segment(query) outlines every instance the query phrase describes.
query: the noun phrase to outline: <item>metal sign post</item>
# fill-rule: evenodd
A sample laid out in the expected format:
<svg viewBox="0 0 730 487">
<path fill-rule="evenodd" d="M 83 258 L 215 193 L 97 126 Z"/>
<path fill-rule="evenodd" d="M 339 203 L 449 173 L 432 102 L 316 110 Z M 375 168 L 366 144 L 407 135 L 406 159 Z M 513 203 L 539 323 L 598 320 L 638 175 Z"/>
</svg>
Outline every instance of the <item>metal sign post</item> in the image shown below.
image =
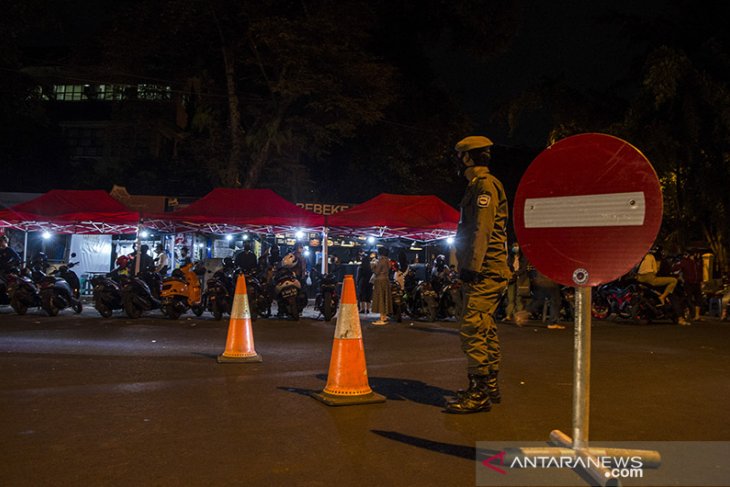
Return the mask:
<svg viewBox="0 0 730 487">
<path fill-rule="evenodd" d="M 322 255 L 321 272 L 323 276 L 327 274 L 328 270 L 328 228 L 323 226 L 322 231 Z"/>
<path fill-rule="evenodd" d="M 549 147 L 536 158 L 522 177 L 515 199 L 515 231 L 519 242 L 529 261 L 542 273 L 554 281 L 567 286 L 575 286 L 575 304 L 572 437 L 555 429 L 549 434 L 554 447 L 505 449 L 511 465 L 516 458 L 584 459 L 580 463 L 596 484 L 618 486 L 621 481 L 611 475 L 611 469 L 619 466 L 605 463 L 606 458 L 640 457 L 644 468 L 657 468 L 662 461 L 657 451 L 596 448 L 589 447 L 591 340 L 591 286 L 618 278 L 642 258 L 655 239 L 661 222 L 662 196 L 656 172 L 640 151 L 627 142 L 607 134 L 581 134 L 564 139 Z"/>
<path fill-rule="evenodd" d="M 573 432 L 573 446 L 577 448 L 586 448 L 588 443 L 590 400 L 591 333 L 591 288 L 584 286 L 576 287 L 575 298 L 574 361 L 573 408 L 572 428 Z"/>
</svg>

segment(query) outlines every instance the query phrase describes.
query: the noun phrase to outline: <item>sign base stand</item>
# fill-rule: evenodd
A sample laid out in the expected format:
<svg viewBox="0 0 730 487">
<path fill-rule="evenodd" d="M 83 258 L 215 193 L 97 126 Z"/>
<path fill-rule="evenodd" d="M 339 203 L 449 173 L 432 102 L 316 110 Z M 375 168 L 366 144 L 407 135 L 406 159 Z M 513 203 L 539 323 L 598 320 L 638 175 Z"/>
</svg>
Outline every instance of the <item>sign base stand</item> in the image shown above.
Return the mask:
<svg viewBox="0 0 730 487">
<path fill-rule="evenodd" d="M 620 486 L 622 482 L 611 474 L 611 468 L 621 468 L 617 465 L 605 466 L 601 460 L 607 457 L 623 458 L 630 457 L 640 457 L 643 468 L 658 468 L 661 463 L 661 455 L 655 450 L 636 450 L 616 448 L 589 448 L 588 443 L 590 372 L 591 312 L 591 286 L 577 286 L 575 296 L 574 364 L 573 405 L 573 438 L 558 430 L 553 430 L 550 434 L 550 440 L 556 447 L 532 448 L 505 448 L 505 464 L 512 464 L 515 458 L 566 458 L 575 459 L 582 458 L 585 470 L 596 484 L 602 486 Z"/>
</svg>

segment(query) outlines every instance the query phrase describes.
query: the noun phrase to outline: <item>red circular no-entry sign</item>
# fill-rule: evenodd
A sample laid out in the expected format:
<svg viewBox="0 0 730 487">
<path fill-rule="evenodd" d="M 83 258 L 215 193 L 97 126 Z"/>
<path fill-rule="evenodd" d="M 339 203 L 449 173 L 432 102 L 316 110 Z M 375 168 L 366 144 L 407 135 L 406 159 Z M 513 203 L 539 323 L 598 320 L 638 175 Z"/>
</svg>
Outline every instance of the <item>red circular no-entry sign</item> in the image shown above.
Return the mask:
<svg viewBox="0 0 730 487">
<path fill-rule="evenodd" d="M 662 215 L 662 193 L 656 173 L 646 157 L 637 149 L 625 141 L 607 134 L 589 133 L 574 136 L 561 140 L 544 150 L 530 165 L 520 181 L 514 204 L 514 223 L 517 239 L 527 258 L 539 271 L 560 284 L 571 286 L 593 286 L 616 279 L 631 269 L 651 247 L 660 227 Z"/>
</svg>

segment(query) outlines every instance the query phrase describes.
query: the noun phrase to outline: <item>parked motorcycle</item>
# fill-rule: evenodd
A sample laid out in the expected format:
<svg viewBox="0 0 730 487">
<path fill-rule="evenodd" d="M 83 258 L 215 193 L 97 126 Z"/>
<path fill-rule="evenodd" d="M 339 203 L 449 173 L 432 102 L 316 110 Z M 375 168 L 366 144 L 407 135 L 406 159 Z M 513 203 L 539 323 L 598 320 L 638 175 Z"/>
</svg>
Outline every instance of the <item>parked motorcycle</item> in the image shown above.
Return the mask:
<svg viewBox="0 0 730 487">
<path fill-rule="evenodd" d="M 247 292 L 251 316 L 254 321 L 258 316 L 269 317 L 271 313 L 271 298 L 266 286 L 263 285 L 257 276 L 253 273 L 245 274 L 247 286 Z"/>
<path fill-rule="evenodd" d="M 31 262 L 31 267 L 23 269 L 19 275 L 13 280 L 8 279 L 8 292 L 11 306 L 16 313 L 20 315 L 24 315 L 29 307 L 41 307 L 40 291 L 38 285 L 46 276 L 45 271 L 48 267 L 48 263 L 44 253 L 39 253 Z"/>
<path fill-rule="evenodd" d="M 636 299 L 636 283 L 632 282 L 628 283 L 621 280 L 617 280 L 595 287 L 592 292 L 592 307 L 591 312 L 593 317 L 597 319 L 605 319 L 613 314 L 625 319 L 630 319 L 632 315 L 632 307 Z"/>
<path fill-rule="evenodd" d="M 160 296 L 161 278 L 160 274 L 153 272 L 143 272 L 137 276 L 127 279 L 121 288 L 122 300 L 122 306 L 128 317 L 134 319 L 139 318 L 145 311 L 160 308 Z"/>
<path fill-rule="evenodd" d="M 176 319 L 190 308 L 196 316 L 201 316 L 204 310 L 202 299 L 202 292 L 198 275 L 204 271 L 199 263 L 190 263 L 172 272 L 172 276 L 164 279 L 160 296 L 160 306 L 163 314 L 171 319 Z"/>
<path fill-rule="evenodd" d="M 438 314 L 438 297 L 436 293 L 433 289 L 431 283 L 427 281 L 421 281 L 416 286 L 412 292 L 408 293 L 406 299 L 407 307 L 406 309 L 409 315 L 415 318 L 425 317 L 431 322 L 436 321 Z"/>
<path fill-rule="evenodd" d="M 207 279 L 205 292 L 203 300 L 204 305 L 213 315 L 215 320 L 221 320 L 224 313 L 230 313 L 232 305 L 235 289 L 235 269 L 231 259 L 229 263 L 224 260 L 223 267 L 214 272 L 211 278 Z"/>
<path fill-rule="evenodd" d="M 114 310 L 123 309 L 123 297 L 122 293 L 123 285 L 123 280 L 127 279 L 113 273 L 105 276 L 98 275 L 92 278 L 94 306 L 101 316 L 105 318 L 111 317 Z M 116 275 L 116 279 L 113 277 Z"/>
<path fill-rule="evenodd" d="M 406 304 L 405 303 L 405 291 L 397 281 L 393 281 L 391 284 L 392 314 L 396 322 L 402 322 L 402 316 L 405 311 Z"/>
<path fill-rule="evenodd" d="M 307 299 L 300 282 L 294 273 L 290 268 L 283 267 L 278 270 L 274 276 L 274 291 L 278 309 L 278 316 L 282 316 L 287 315 L 295 321 L 299 319 L 300 315 L 307 303 Z"/>
<path fill-rule="evenodd" d="M 315 297 L 314 307 L 327 322 L 331 320 L 337 312 L 339 300 L 336 290 L 337 281 L 335 275 L 331 273 L 328 273 L 323 276 L 320 281 L 320 288 L 319 292 Z"/>
<path fill-rule="evenodd" d="M 70 262 L 66 265 L 63 265 L 41 280 L 40 285 L 41 306 L 49 316 L 56 316 L 60 310 L 70 307 L 77 313 L 81 313 L 83 307 L 80 298 L 80 280 L 76 274 L 72 269 L 79 262 Z M 71 255 L 75 258 L 75 253 Z"/>
</svg>

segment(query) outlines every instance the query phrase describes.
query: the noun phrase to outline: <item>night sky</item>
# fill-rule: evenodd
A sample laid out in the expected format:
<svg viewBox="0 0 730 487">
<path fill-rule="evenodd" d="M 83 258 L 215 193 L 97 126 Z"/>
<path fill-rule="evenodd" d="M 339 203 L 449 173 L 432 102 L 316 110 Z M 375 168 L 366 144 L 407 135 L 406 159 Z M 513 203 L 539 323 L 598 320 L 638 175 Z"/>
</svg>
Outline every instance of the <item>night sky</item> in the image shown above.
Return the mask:
<svg viewBox="0 0 730 487">
<path fill-rule="evenodd" d="M 362 138 L 358 146 L 345 137 L 328 149 L 332 159 L 325 162 L 326 167 L 313 177 L 320 188 L 342 188 L 348 180 L 322 177 L 333 174 L 348 157 L 353 161 L 350 173 L 367 162 L 372 145 L 383 147 L 371 159 L 383 160 L 390 157 L 410 167 L 401 171 L 383 172 L 384 176 L 370 187 L 361 185 L 344 195 L 322 193 L 320 197 L 334 201 L 350 198 L 364 200 L 382 191 L 399 192 L 432 192 L 453 203 L 462 189 L 453 187 L 454 181 L 429 184 L 427 179 L 406 189 L 397 179 L 414 167 L 423 172 L 429 172 L 428 164 L 438 164 L 442 146 L 450 148 L 463 131 L 490 136 L 499 147 L 515 150 L 514 174 L 503 174 L 507 186 L 514 187 L 526 165 L 546 144 L 552 121 L 548 106 L 523 113 L 516 130 L 510 134 L 506 118 L 500 110 L 525 91 L 545 81 L 552 81 L 580 92 L 608 93 L 620 100 L 631 100 L 641 87 L 642 66 L 654 45 L 627 38 L 620 16 L 637 16 L 649 19 L 663 18 L 678 24 L 681 32 L 712 32 L 712 21 L 730 10 L 721 3 L 660 0 L 627 1 L 621 0 L 561 1 L 519 0 L 514 27 L 505 23 L 509 41 L 494 53 L 492 45 L 485 43 L 483 60 L 449 42 L 449 29 L 469 29 L 463 23 L 449 24 L 438 16 L 434 24 L 420 29 L 420 19 L 411 17 L 413 13 L 433 16 L 437 8 L 456 8 L 439 2 L 425 2 L 416 5 L 398 1 L 381 3 L 376 25 L 381 25 L 388 38 L 378 45 L 386 61 L 406 73 L 405 87 L 418 75 L 424 78 L 421 94 L 429 95 L 431 80 L 445 91 L 450 101 L 442 105 L 433 102 L 430 108 L 418 111 L 422 125 L 414 124 L 412 99 L 388 113 L 378 123 L 383 127 L 377 135 Z M 69 47 L 86 54 L 99 55 L 99 44 L 89 40 L 117 22 L 111 6 L 134 6 L 133 2 L 106 3 L 71 0 L 65 9 L 58 4 L 44 10 L 44 22 L 24 32 L 24 53 L 29 55 L 15 66 L 31 65 L 47 61 L 72 62 L 65 54 Z M 187 194 L 204 194 L 216 181 L 177 174 L 182 182 L 203 181 L 200 185 L 179 184 L 171 189 L 151 185 L 154 190 Z M 50 139 L 35 141 L 32 135 L 8 132 L 7 140 L 0 140 L 0 147 L 19 147 L 21 140 L 28 145 L 28 155 Z M 433 144 L 408 160 L 400 154 L 417 153 L 411 145 L 418 144 L 418 135 L 444 133 L 440 148 Z M 493 18 L 501 19 L 510 3 L 472 1 L 459 4 L 482 9 L 478 14 L 490 16 L 491 5 L 498 5 Z M 377 139 L 392 127 L 404 128 L 407 137 L 401 137 L 401 153 L 394 151 L 398 145 L 391 138 Z M 17 177 L 24 190 L 55 186 L 55 179 L 38 184 L 29 178 Z M 109 178 L 140 193 L 150 192 L 150 187 L 136 185 L 140 178 L 123 181 L 115 176 Z M 677 22 L 679 11 L 689 5 L 696 6 L 692 22 Z M 28 156 L 28 160 L 49 158 L 61 152 L 48 145 L 47 155 Z M 461 124 L 459 110 L 451 110 L 456 105 L 472 120 Z M 221 93 L 224 85 L 220 70 L 214 75 Z M 220 60 L 211 59 L 212 69 L 220 69 Z M 458 123 L 462 125 L 452 133 L 444 132 Z M 368 173 L 364 171 L 351 176 L 362 179 Z M 129 71 L 139 79 L 144 79 L 141 72 Z M 3 190 L 18 190 L 5 183 Z M 16 161 L 24 154 L 16 149 Z M 362 137 L 363 131 L 358 129 L 355 136 Z M 70 186 L 60 178 L 62 188 Z M 425 33 L 434 30 L 430 40 Z M 399 17 L 393 18 L 386 13 L 396 13 Z"/>
<path fill-rule="evenodd" d="M 639 15 L 649 17 L 670 16 L 674 13 L 664 0 L 625 1 L 621 0 L 559 1 L 523 0 L 521 4 L 521 24 L 508 49 L 485 62 L 476 62 L 463 52 L 442 50 L 435 53 L 434 65 L 444 85 L 464 104 L 464 108 L 480 127 L 497 141 L 505 144 L 543 147 L 548 129 L 547 119 L 539 116 L 526 117 L 525 124 L 509 139 L 504 122 L 492 120 L 492 114 L 498 106 L 542 79 L 562 79 L 568 84 L 582 89 L 602 91 L 610 88 L 630 75 L 631 65 L 644 48 L 644 44 L 630 42 L 620 30 L 618 24 L 602 21 L 606 15 L 620 14 Z M 634 85 L 622 88 L 630 90 L 638 87 Z"/>
</svg>

